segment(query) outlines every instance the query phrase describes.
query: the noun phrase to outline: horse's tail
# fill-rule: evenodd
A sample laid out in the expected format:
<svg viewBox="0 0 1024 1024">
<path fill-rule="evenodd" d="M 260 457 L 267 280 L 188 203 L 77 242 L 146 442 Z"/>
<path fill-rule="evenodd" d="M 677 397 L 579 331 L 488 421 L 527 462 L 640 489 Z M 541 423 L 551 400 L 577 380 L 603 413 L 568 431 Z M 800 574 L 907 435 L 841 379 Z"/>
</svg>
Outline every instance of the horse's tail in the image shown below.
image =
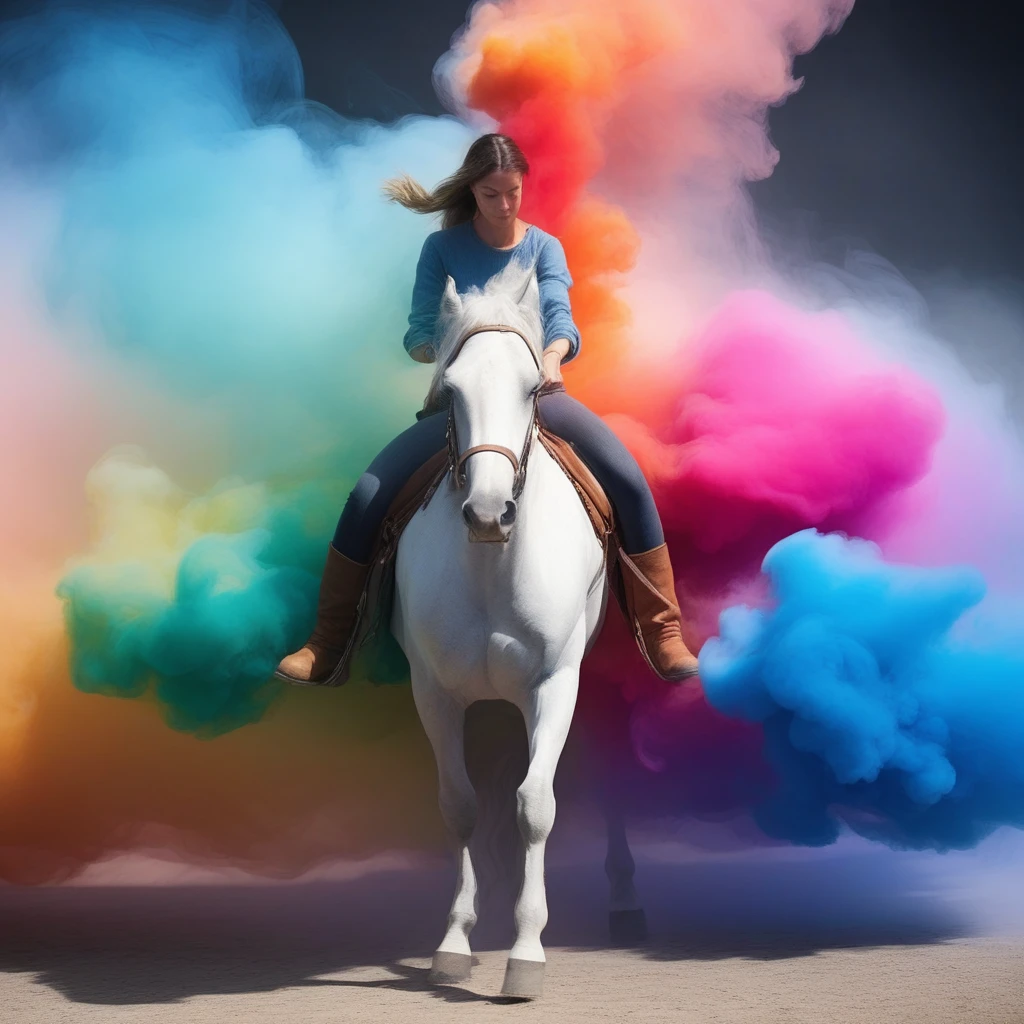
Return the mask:
<svg viewBox="0 0 1024 1024">
<path fill-rule="evenodd" d="M 477 794 L 478 818 L 471 846 L 478 878 L 481 927 L 487 930 L 484 936 L 499 944 L 505 940 L 512 925 L 511 909 L 516 896 L 516 886 L 522 875 L 523 848 L 516 818 L 516 792 L 526 775 L 529 760 L 527 736 L 521 712 L 506 700 L 477 701 L 466 711 L 465 754 L 467 769 Z"/>
</svg>

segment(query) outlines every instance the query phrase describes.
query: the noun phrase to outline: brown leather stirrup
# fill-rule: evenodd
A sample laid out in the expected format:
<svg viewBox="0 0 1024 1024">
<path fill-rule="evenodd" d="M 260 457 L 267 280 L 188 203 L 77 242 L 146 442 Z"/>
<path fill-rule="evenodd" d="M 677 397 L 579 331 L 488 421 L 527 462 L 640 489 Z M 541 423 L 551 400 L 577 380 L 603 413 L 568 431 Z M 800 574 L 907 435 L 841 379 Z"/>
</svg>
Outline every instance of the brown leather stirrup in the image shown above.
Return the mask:
<svg viewBox="0 0 1024 1024">
<path fill-rule="evenodd" d="M 630 555 L 620 550 L 618 554 L 628 617 L 641 651 L 648 663 L 658 676 L 667 681 L 679 681 L 698 675 L 698 661 L 683 642 L 680 624 L 680 611 L 675 591 L 672 569 L 666 543 L 646 552 Z"/>
<path fill-rule="evenodd" d="M 310 685 L 322 684 L 336 669 L 345 653 L 357 620 L 358 609 L 370 565 L 353 562 L 330 544 L 320 587 L 316 624 L 312 634 L 304 646 L 281 661 L 273 675 L 290 683 Z M 331 680 L 331 685 L 341 685 L 346 679 Z"/>
</svg>

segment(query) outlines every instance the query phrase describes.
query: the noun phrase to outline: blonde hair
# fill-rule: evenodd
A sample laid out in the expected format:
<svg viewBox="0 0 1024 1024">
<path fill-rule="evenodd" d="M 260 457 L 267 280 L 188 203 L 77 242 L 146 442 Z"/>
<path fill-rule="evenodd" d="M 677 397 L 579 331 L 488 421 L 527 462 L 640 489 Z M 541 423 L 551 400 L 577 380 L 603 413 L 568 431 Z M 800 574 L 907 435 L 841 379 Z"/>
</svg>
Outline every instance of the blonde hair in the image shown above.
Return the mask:
<svg viewBox="0 0 1024 1024">
<path fill-rule="evenodd" d="M 456 172 L 443 180 L 430 192 L 407 174 L 403 174 L 384 183 L 382 190 L 390 200 L 419 213 L 443 213 L 442 228 L 449 228 L 472 219 L 477 209 L 471 186 L 494 171 L 517 171 L 524 175 L 529 171 L 528 162 L 519 147 L 509 136 L 497 133 L 488 133 L 476 139 L 470 147 L 462 164 Z"/>
</svg>

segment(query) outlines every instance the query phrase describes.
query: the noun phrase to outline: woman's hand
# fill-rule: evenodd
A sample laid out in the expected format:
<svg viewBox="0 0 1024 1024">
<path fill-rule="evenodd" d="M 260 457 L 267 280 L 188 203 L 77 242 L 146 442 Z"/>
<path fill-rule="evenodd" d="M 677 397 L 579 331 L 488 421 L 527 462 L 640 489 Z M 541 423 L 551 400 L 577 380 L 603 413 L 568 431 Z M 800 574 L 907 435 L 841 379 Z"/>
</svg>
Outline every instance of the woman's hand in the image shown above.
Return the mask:
<svg viewBox="0 0 1024 1024">
<path fill-rule="evenodd" d="M 552 382 L 562 382 L 562 377 L 560 367 L 562 361 L 570 349 L 569 339 L 561 338 L 554 341 L 543 350 L 542 357 L 542 364 L 545 380 Z"/>
</svg>

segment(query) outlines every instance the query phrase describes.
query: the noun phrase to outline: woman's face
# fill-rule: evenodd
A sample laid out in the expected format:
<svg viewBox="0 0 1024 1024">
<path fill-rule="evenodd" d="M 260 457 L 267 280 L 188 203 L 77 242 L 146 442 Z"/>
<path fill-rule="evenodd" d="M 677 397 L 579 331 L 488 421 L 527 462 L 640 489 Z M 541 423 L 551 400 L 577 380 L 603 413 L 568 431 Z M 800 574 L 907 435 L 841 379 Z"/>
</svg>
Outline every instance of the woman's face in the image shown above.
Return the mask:
<svg viewBox="0 0 1024 1024">
<path fill-rule="evenodd" d="M 522 185 L 522 172 L 496 170 L 477 181 L 471 188 L 481 215 L 489 222 L 497 226 L 514 223 L 518 215 L 521 201 Z"/>
</svg>

